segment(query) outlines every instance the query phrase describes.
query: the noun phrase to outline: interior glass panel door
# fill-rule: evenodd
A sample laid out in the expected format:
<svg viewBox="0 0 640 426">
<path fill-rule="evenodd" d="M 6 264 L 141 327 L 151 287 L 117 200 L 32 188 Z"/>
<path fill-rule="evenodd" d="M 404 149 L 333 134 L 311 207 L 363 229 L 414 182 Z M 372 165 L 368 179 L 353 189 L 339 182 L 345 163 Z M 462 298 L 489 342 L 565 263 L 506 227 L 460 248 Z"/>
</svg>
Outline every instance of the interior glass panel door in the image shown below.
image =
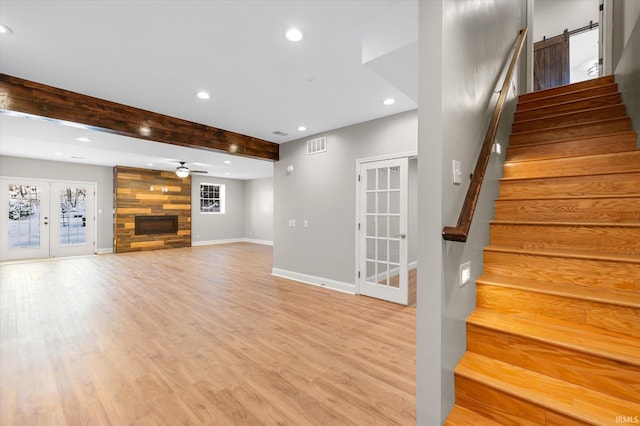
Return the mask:
<svg viewBox="0 0 640 426">
<path fill-rule="evenodd" d="M 408 246 L 406 237 L 408 217 L 408 158 L 402 158 L 361 164 L 360 213 L 360 270 L 359 293 L 401 304 L 408 304 L 408 273 L 407 256 Z"/>
<path fill-rule="evenodd" d="M 1 179 L 0 184 L 0 213 L 2 217 L 2 230 L 0 234 L 0 260 L 10 260 L 32 258 L 47 257 L 49 253 L 49 182 L 20 179 Z"/>
</svg>

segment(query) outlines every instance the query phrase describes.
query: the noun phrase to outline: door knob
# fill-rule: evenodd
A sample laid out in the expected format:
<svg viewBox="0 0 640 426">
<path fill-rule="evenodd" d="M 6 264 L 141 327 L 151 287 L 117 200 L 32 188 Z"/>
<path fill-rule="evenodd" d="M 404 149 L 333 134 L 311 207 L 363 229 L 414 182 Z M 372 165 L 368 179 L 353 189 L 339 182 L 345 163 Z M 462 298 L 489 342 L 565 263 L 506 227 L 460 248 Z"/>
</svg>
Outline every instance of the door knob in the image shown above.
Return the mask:
<svg viewBox="0 0 640 426">
<path fill-rule="evenodd" d="M 402 233 L 401 233 L 399 234 L 398 234 L 393 237 L 398 238 L 404 239 L 405 237 L 406 239 L 406 234 Z"/>
</svg>

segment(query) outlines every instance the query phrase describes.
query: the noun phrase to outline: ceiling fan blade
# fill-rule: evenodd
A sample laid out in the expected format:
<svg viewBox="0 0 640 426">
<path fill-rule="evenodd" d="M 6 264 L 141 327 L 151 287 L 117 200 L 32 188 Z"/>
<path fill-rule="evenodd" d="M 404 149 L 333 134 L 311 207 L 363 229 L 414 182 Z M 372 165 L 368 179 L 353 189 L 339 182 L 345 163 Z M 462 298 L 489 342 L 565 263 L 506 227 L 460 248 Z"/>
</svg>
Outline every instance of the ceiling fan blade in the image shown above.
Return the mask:
<svg viewBox="0 0 640 426">
<path fill-rule="evenodd" d="M 194 173 L 207 174 L 208 172 L 209 171 L 194 170 L 190 170 L 190 173 Z"/>
</svg>

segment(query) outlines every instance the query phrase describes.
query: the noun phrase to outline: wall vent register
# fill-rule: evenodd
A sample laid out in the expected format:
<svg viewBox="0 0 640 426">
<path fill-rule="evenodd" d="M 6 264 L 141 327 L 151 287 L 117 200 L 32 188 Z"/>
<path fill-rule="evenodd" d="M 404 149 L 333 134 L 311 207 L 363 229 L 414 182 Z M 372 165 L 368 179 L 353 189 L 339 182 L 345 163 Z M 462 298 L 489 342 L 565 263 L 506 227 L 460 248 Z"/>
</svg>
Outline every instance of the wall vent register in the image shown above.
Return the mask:
<svg viewBox="0 0 640 426">
<path fill-rule="evenodd" d="M 319 153 L 327 151 L 327 141 L 325 136 L 320 138 L 313 139 L 307 141 L 307 155 Z"/>
</svg>

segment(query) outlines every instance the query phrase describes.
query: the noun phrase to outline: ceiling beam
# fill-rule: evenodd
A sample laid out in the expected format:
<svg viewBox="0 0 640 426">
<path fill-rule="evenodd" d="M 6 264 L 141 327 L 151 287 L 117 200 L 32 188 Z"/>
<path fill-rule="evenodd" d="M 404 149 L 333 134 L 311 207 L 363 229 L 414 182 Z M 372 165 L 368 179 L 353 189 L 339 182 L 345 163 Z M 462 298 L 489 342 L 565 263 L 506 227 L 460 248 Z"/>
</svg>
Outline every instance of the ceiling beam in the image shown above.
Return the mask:
<svg viewBox="0 0 640 426">
<path fill-rule="evenodd" d="M 51 121 L 79 123 L 95 130 L 131 137 L 192 148 L 210 150 L 235 155 L 275 161 L 279 160 L 279 145 L 275 143 L 229 131 L 105 100 L 26 80 L 0 73 L 0 111 L 18 113 L 33 116 Z"/>
</svg>

